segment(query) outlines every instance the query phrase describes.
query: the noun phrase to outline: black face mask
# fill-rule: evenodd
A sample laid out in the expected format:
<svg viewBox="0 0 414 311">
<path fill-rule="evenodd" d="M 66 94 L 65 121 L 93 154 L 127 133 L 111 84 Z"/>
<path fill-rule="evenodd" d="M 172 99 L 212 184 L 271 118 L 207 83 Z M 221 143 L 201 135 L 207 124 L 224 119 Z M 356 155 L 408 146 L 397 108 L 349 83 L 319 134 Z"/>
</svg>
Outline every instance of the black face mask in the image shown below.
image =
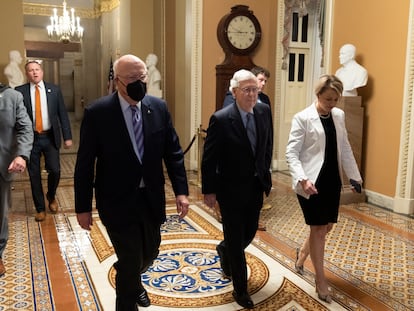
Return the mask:
<svg viewBox="0 0 414 311">
<path fill-rule="evenodd" d="M 141 101 L 144 97 L 146 93 L 147 89 L 146 87 L 146 83 L 145 83 L 140 80 L 138 80 L 134 82 L 128 84 L 126 88 L 128 96 L 132 99 L 137 101 Z"/>
</svg>

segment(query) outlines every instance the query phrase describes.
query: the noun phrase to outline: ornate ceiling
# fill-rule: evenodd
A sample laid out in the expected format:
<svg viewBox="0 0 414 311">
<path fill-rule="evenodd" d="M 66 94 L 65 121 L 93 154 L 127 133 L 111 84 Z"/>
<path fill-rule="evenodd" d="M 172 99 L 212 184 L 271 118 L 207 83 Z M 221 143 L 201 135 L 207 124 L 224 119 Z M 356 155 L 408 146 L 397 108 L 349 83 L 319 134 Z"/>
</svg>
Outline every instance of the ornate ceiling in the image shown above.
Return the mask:
<svg viewBox="0 0 414 311">
<path fill-rule="evenodd" d="M 75 8 L 76 14 L 82 18 L 95 18 L 101 15 L 102 13 L 111 11 L 115 8 L 119 6 L 120 0 L 66 0 L 68 8 Z M 24 15 L 31 15 L 50 16 L 54 7 L 61 9 L 63 6 L 63 0 L 23 0 L 23 9 Z"/>
</svg>

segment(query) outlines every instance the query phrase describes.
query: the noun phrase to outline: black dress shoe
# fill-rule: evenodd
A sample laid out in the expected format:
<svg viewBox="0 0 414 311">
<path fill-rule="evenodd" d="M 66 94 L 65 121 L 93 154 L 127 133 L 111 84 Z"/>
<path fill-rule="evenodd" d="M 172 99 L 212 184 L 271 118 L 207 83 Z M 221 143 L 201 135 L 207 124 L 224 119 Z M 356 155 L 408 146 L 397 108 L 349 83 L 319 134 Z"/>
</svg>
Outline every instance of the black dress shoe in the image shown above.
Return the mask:
<svg viewBox="0 0 414 311">
<path fill-rule="evenodd" d="M 216 250 L 219 256 L 220 260 L 220 265 L 224 275 L 228 278 L 231 278 L 231 271 L 229 266 L 226 260 L 226 258 L 224 254 L 224 250 L 222 246 L 221 245 L 217 245 L 216 248 Z"/>
<path fill-rule="evenodd" d="M 248 293 L 240 294 L 239 294 L 235 291 L 234 290 L 232 294 L 236 302 L 241 306 L 247 309 L 252 309 L 254 308 L 254 304 L 249 294 Z"/>
<path fill-rule="evenodd" d="M 139 306 L 146 307 L 150 306 L 151 304 L 149 297 L 146 290 L 145 290 L 140 294 L 139 295 L 137 299 L 137 302 Z"/>
</svg>

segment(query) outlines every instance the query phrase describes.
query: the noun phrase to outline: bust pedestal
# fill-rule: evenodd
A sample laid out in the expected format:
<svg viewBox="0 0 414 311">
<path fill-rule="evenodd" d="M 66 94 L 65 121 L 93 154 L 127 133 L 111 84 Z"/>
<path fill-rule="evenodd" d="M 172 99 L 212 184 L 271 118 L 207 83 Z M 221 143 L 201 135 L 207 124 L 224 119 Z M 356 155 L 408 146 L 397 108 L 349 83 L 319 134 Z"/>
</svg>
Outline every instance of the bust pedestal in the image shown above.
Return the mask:
<svg viewBox="0 0 414 311">
<path fill-rule="evenodd" d="M 361 105 L 361 96 L 345 96 L 340 104 L 338 104 L 338 108 L 342 109 L 345 113 L 345 120 L 349 141 L 355 157 L 359 170 L 361 170 L 362 146 L 364 116 L 364 109 Z M 366 200 L 366 196 L 363 188 L 361 194 L 355 193 L 351 190 L 349 179 L 345 179 L 343 186 L 344 190 L 341 194 L 341 204 L 345 204 L 365 202 Z M 345 172 L 343 176 L 346 176 Z"/>
</svg>

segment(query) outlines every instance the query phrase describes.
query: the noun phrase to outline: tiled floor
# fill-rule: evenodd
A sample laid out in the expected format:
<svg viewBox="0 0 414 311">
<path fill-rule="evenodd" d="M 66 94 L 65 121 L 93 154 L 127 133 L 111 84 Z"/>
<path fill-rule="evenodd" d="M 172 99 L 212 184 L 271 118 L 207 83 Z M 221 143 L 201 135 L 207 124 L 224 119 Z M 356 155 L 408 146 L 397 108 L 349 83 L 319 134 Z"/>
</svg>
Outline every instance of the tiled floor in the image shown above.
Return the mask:
<svg viewBox="0 0 414 311">
<path fill-rule="evenodd" d="M 340 219 L 327 240 L 325 266 L 335 303 L 331 305 L 320 304 L 314 294 L 313 268 L 309 259 L 305 264 L 306 275 L 300 277 L 293 272 L 295 250 L 302 242 L 308 231 L 295 197 L 289 188 L 290 178 L 285 172 L 274 172 L 273 177 L 273 189 L 270 197 L 265 200 L 273 207 L 262 212 L 262 219 L 268 231 L 259 231 L 252 246 L 253 257 L 262 258 L 269 256 L 273 262 L 266 261 L 271 276 L 274 267 L 278 266 L 278 273 L 291 282 L 283 287 L 286 292 L 297 293 L 296 299 L 288 298 L 286 305 L 280 302 L 284 296 L 281 290 L 272 296 L 278 303 L 270 300 L 258 306 L 256 310 L 341 310 L 414 310 L 414 220 L 366 203 L 342 205 L 340 212 Z M 91 250 L 101 254 L 103 264 L 113 256 L 110 246 L 104 243 L 95 244 L 90 241 L 105 241 L 105 230 L 99 226 L 91 234 L 93 238 L 77 229 L 73 211 L 73 167 L 75 160 L 74 150 L 62 154 L 62 180 L 57 194 L 61 209 L 57 216 L 48 215 L 47 220 L 39 225 L 33 220 L 33 209 L 27 175 L 20 176 L 14 184 L 13 197 L 13 210 L 11 214 L 11 239 L 5 255 L 7 274 L 0 279 L 0 310 L 113 310 L 112 305 L 108 306 L 113 289 L 104 295 L 96 283 L 106 283 L 111 277 L 109 264 L 101 274 L 99 266 L 83 260 Z M 191 191 L 191 203 L 200 207 L 200 214 L 205 214 L 212 219 L 208 228 L 199 223 L 197 214 L 190 217 L 188 224 L 200 231 L 202 235 L 186 237 L 185 243 L 202 243 L 209 254 L 207 244 L 216 241 L 220 226 L 213 217 L 213 213 L 203 205 L 196 173 L 189 172 Z M 203 309 L 208 310 L 236 310 L 237 306 L 230 302 L 224 305 Z M 259 290 L 254 297 L 259 300 L 263 298 L 265 290 Z M 180 307 L 184 310 L 202 310 L 200 305 L 189 308 Z M 161 307 L 151 306 L 148 310 L 165 310 Z M 177 239 L 184 239 L 181 233 L 172 236 Z M 174 204 L 170 191 L 168 204 Z M 162 294 L 157 299 L 162 306 Z M 176 306 L 180 306 L 180 301 L 176 299 Z M 220 299 L 226 299 L 225 292 Z"/>
</svg>

